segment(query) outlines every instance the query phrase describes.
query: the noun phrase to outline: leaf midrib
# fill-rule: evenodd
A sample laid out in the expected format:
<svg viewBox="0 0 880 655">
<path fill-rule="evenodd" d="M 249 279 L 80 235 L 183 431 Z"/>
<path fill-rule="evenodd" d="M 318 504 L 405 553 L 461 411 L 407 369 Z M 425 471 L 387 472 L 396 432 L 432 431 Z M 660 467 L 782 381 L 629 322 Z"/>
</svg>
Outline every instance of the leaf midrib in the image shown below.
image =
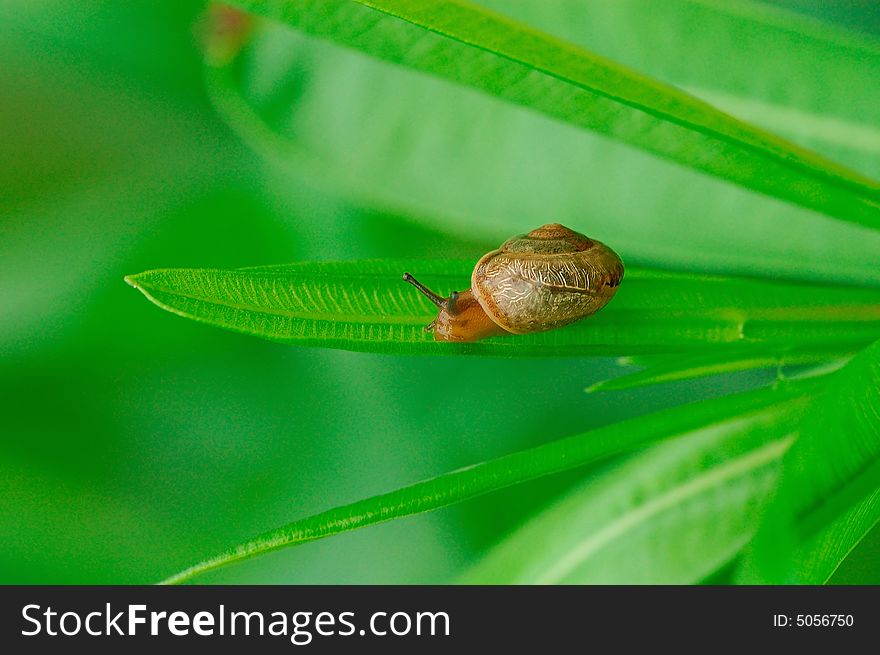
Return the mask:
<svg viewBox="0 0 880 655">
<path fill-rule="evenodd" d="M 351 314 L 313 314 L 277 308 L 261 307 L 230 301 L 221 301 L 190 293 L 147 285 L 141 282 L 136 282 L 131 285 L 138 289 L 151 301 L 169 311 L 185 317 L 200 320 L 206 320 L 168 305 L 154 296 L 151 291 L 166 293 L 173 296 L 185 298 L 217 307 L 223 307 L 260 314 L 293 318 L 297 320 L 330 323 L 340 323 L 382 325 L 422 325 L 426 320 L 425 316 L 401 314 L 370 315 L 366 316 Z"/>
</svg>

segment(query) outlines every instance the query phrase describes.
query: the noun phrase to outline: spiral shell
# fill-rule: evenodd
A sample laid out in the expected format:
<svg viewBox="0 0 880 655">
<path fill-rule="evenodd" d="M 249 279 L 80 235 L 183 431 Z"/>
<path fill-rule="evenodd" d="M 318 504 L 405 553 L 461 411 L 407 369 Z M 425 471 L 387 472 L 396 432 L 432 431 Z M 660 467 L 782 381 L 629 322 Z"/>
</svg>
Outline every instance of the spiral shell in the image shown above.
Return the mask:
<svg viewBox="0 0 880 655">
<path fill-rule="evenodd" d="M 624 266 L 617 254 L 604 244 L 554 222 L 525 234 L 511 238 L 499 248 L 484 255 L 477 263 L 472 274 L 472 293 L 488 316 L 503 329 L 515 335 L 558 328 L 593 314 L 602 308 L 614 295 L 624 275 Z"/>
</svg>

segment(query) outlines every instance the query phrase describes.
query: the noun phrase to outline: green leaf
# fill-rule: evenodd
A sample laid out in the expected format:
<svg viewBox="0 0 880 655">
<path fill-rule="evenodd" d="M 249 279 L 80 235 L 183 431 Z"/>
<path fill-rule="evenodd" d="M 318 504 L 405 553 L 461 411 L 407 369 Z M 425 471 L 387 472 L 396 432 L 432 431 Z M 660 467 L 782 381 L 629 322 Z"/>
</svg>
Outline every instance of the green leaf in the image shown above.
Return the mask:
<svg viewBox="0 0 880 655">
<path fill-rule="evenodd" d="M 743 420 L 761 422 L 771 418 L 777 410 L 772 408 L 803 406 L 821 387 L 821 380 L 809 380 L 692 404 L 621 422 L 474 465 L 394 491 L 320 513 L 267 532 L 169 577 L 163 583 L 172 584 L 186 581 L 200 574 L 234 562 L 287 546 L 300 544 L 366 526 L 443 507 L 516 484 L 593 462 L 614 455 L 638 449 L 661 440 L 697 431 L 711 425 L 736 425 Z"/>
<path fill-rule="evenodd" d="M 826 345 L 795 347 L 774 343 L 736 344 L 729 347 L 717 347 L 712 350 L 686 354 L 664 356 L 639 371 L 600 381 L 587 388 L 587 392 L 624 390 L 650 385 L 760 368 L 776 367 L 780 377 L 786 374 L 788 367 L 810 365 L 841 365 L 859 349 L 859 344 L 838 343 Z"/>
<path fill-rule="evenodd" d="M 619 291 L 610 304 L 595 316 L 559 330 L 527 335 L 499 337 L 471 344 L 438 343 L 423 329 L 436 314 L 436 308 L 401 279 L 402 272 L 409 271 L 442 294 L 468 287 L 472 262 L 427 260 L 294 264 L 233 270 L 173 269 L 150 271 L 125 278 L 157 305 L 181 316 L 255 336 L 300 345 L 329 347 L 360 351 L 433 354 L 461 353 L 517 356 L 589 354 L 611 355 L 644 352 L 669 352 L 712 344 L 738 342 L 812 343 L 872 341 L 880 331 L 880 290 L 771 282 L 740 278 L 681 274 L 644 270 L 628 271 Z"/>
<path fill-rule="evenodd" d="M 359 50 L 370 55 L 467 85 L 561 120 L 637 146 L 661 156 L 761 192 L 859 224 L 880 228 L 880 184 L 806 149 L 731 117 L 694 97 L 569 43 L 464 0 L 236 0 L 235 4 L 309 33 Z"/>
<path fill-rule="evenodd" d="M 495 547 L 459 581 L 476 584 L 697 584 L 732 559 L 757 529 L 759 511 L 772 490 L 779 462 L 803 413 L 805 403 L 768 405 L 763 411 L 744 416 L 732 415 L 610 468 L 604 475 L 587 481 L 529 521 Z"/>
<path fill-rule="evenodd" d="M 219 109 L 238 133 L 273 162 L 355 198 L 357 203 L 393 208 L 437 230 L 483 241 L 486 248 L 550 220 L 560 221 L 614 245 L 628 263 L 680 270 L 775 275 L 828 282 L 880 282 L 875 254 L 880 250 L 880 234 L 767 197 L 483 93 L 376 59 L 267 21 L 234 66 L 210 70 L 208 87 Z M 737 116 L 784 134 L 875 177 L 880 175 L 880 84 L 880 48 L 786 13 L 780 16 L 755 3 L 721 3 L 685 0 L 543 0 L 536 2 L 493 0 L 491 6 L 548 32 L 700 95 Z M 282 196 L 291 192 L 283 182 L 272 191 Z"/>
<path fill-rule="evenodd" d="M 740 577 L 745 582 L 820 584 L 826 582 L 846 556 L 880 519 L 880 340 L 851 360 L 849 364 L 830 377 L 826 392 L 814 401 L 814 406 L 805 418 L 799 439 L 785 457 L 779 487 L 748 556 L 743 562 Z"/>
<path fill-rule="evenodd" d="M 866 34 L 849 31 L 764 2 L 713 0 L 665 0 L 661 9 L 651 0 L 545 0 L 540 3 L 526 3 L 509 0 L 481 0 L 486 5 L 512 15 L 536 27 L 600 52 L 605 56 L 690 92 L 735 116 L 777 133 L 873 176 L 880 174 L 876 153 L 880 150 L 880 107 L 877 102 L 880 89 L 868 83 L 880 74 L 880 42 Z M 726 56 L 735 49 L 736 57 Z"/>
</svg>

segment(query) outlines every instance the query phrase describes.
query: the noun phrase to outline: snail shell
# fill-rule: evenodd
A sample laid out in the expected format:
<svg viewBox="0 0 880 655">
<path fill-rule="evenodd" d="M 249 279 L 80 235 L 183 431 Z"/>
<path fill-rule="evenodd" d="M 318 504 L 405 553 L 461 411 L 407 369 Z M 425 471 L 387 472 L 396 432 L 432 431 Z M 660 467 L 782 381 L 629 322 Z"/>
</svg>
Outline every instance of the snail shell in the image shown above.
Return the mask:
<svg viewBox="0 0 880 655">
<path fill-rule="evenodd" d="M 423 286 L 406 272 L 404 279 L 415 286 L 439 308 L 438 317 L 426 329 L 433 331 L 435 339 L 441 341 L 473 341 L 492 336 L 538 332 L 561 327 L 596 313 L 607 304 L 616 292 L 624 274 L 624 266 L 617 254 L 607 246 L 555 222 L 510 239 L 500 247 L 486 254 L 477 262 L 471 277 L 472 289 L 443 298 Z"/>
<path fill-rule="evenodd" d="M 503 329 L 514 334 L 522 334 L 558 328 L 593 314 L 605 306 L 615 293 L 624 275 L 623 263 L 614 251 L 603 244 L 558 224 L 549 224 L 523 235 L 511 238 L 498 249 L 484 255 L 477 263 L 471 276 L 472 292 L 488 316 Z"/>
</svg>

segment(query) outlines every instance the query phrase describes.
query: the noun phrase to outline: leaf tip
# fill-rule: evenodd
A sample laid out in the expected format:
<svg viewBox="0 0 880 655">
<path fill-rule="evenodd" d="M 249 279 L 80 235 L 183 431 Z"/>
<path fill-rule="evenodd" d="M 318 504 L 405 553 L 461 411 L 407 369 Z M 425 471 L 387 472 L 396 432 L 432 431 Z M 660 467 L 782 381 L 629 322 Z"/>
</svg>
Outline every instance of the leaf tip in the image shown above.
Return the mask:
<svg viewBox="0 0 880 655">
<path fill-rule="evenodd" d="M 137 277 L 136 275 L 126 275 L 123 279 L 127 284 L 136 289 L 138 288 Z"/>
</svg>

